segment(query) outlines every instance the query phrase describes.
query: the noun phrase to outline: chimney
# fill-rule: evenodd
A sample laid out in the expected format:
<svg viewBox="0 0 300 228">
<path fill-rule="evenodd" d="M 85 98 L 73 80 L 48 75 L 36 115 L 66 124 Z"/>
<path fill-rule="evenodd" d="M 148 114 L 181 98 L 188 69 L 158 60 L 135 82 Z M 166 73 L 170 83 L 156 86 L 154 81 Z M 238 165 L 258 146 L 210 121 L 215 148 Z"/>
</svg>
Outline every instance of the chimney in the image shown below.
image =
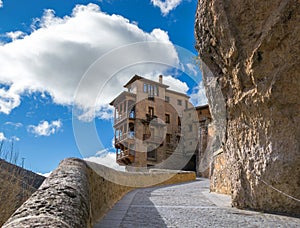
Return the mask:
<svg viewBox="0 0 300 228">
<path fill-rule="evenodd" d="M 163 76 L 161 75 L 159 75 L 159 83 L 161 83 L 162 85 L 163 81 Z"/>
</svg>

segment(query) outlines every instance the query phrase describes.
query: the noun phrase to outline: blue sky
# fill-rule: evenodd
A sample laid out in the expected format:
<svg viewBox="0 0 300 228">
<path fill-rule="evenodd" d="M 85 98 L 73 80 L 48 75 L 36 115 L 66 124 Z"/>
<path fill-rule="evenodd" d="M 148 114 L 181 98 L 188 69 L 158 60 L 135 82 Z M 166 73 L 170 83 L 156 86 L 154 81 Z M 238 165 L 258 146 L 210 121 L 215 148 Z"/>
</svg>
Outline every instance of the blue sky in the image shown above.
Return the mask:
<svg viewBox="0 0 300 228">
<path fill-rule="evenodd" d="M 4 140 L 3 150 L 9 150 L 12 140 L 14 141 L 14 150 L 19 153 L 19 165 L 25 157 L 25 167 L 39 173 L 46 173 L 54 169 L 63 158 L 70 157 L 81 157 L 115 166 L 112 144 L 113 133 L 111 116 L 112 111 L 108 104 L 122 89 L 122 85 L 136 73 L 155 80 L 159 74 L 165 75 L 165 83 L 170 84 L 171 88 L 191 95 L 191 101 L 196 105 L 204 102 L 203 89 L 200 83 L 201 76 L 195 60 L 194 20 L 197 0 L 110 0 L 88 1 L 30 0 L 32 1 L 0 0 L 0 140 Z M 160 42 L 164 45 L 155 45 Z M 123 66 L 125 60 L 129 61 Z"/>
</svg>

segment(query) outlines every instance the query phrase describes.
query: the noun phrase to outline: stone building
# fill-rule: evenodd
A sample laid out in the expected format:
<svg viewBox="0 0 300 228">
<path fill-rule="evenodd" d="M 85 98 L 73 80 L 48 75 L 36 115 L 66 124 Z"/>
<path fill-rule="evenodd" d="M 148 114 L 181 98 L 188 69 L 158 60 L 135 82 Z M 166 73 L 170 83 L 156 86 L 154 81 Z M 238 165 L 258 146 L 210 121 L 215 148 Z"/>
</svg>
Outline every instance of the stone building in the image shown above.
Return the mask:
<svg viewBox="0 0 300 228">
<path fill-rule="evenodd" d="M 126 166 L 127 170 L 138 170 L 149 167 L 156 168 L 162 168 L 192 170 L 196 171 L 200 160 L 199 153 L 204 146 L 203 139 L 207 139 L 202 135 L 202 128 L 204 127 L 204 132 L 207 132 L 206 127 L 210 117 L 209 113 L 208 106 L 204 106 L 195 108 L 189 101 L 189 97 L 185 94 L 170 90 L 168 85 L 163 84 L 163 77 L 159 75 L 159 81 L 157 82 L 135 75 L 123 86 L 128 90 L 121 93 L 109 104 L 115 107 L 114 119 L 116 160 L 118 164 Z"/>
<path fill-rule="evenodd" d="M 209 177 L 209 168 L 211 159 L 210 159 L 207 149 L 208 134 L 209 130 L 209 125 L 211 122 L 211 116 L 208 104 L 207 105 L 199 106 L 187 109 L 184 111 L 185 127 L 183 130 L 184 138 L 184 153 L 191 158 L 188 163 L 184 168 L 184 170 L 190 170 L 196 171 L 197 176 Z"/>
</svg>

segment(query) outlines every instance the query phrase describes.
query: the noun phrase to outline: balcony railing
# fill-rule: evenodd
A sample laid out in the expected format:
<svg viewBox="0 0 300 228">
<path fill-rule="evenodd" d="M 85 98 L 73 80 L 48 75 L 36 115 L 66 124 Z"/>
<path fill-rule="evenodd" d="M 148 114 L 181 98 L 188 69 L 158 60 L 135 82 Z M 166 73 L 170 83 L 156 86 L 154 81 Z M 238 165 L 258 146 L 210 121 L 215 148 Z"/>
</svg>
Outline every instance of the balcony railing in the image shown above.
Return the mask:
<svg viewBox="0 0 300 228">
<path fill-rule="evenodd" d="M 120 114 L 115 118 L 114 122 L 115 124 L 120 122 L 127 118 L 131 119 L 135 119 L 135 111 L 130 111 L 132 112 L 127 113 L 129 112 L 125 112 L 121 114 Z"/>
<path fill-rule="evenodd" d="M 117 137 L 115 137 L 115 142 L 117 143 L 127 139 L 134 139 L 135 135 L 135 132 L 134 131 L 130 131 L 128 132 L 123 134 Z"/>
<path fill-rule="evenodd" d="M 120 164 L 124 164 L 126 165 L 132 163 L 134 160 L 135 155 L 135 151 L 131 149 L 126 149 L 128 150 L 119 151 L 117 154 L 117 162 Z"/>
</svg>

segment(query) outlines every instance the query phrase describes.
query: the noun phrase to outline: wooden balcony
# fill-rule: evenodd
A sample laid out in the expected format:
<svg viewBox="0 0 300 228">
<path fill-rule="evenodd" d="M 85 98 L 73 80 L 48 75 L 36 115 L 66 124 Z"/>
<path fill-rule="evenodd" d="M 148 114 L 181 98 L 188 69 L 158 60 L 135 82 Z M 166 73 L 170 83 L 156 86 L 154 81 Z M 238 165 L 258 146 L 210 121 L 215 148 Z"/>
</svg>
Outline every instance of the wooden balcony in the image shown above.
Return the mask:
<svg viewBox="0 0 300 228">
<path fill-rule="evenodd" d="M 134 162 L 135 155 L 135 151 L 133 150 L 128 149 L 126 150 L 120 151 L 116 154 L 117 158 L 117 163 L 120 165 L 128 165 Z"/>
<path fill-rule="evenodd" d="M 131 141 L 134 140 L 135 136 L 135 133 L 132 131 L 125 133 L 118 137 L 115 137 L 115 146 L 116 148 L 120 148 L 120 146 L 119 145 L 129 140 Z"/>
<path fill-rule="evenodd" d="M 117 116 L 114 120 L 114 125 L 117 125 L 127 119 L 131 120 L 135 120 L 136 116 L 135 118 L 135 112 L 133 111 L 129 112 L 125 112 Z"/>
</svg>

